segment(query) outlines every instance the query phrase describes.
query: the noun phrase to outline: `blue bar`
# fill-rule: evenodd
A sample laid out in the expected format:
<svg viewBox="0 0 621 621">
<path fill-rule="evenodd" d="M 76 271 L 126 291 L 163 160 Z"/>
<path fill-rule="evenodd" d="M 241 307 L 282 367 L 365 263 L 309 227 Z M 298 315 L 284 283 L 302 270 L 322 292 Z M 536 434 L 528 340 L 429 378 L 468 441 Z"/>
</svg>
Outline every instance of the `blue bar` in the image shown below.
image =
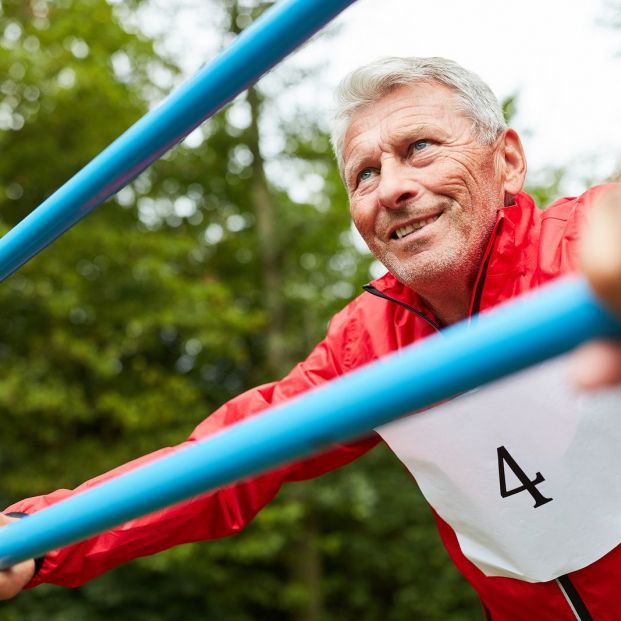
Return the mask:
<svg viewBox="0 0 621 621">
<path fill-rule="evenodd" d="M 0 530 L 0 569 L 103 531 L 131 519 L 310 454 L 336 443 L 359 437 L 374 428 L 401 416 L 571 349 L 584 340 L 602 337 L 621 338 L 621 321 L 600 306 L 584 281 L 571 277 L 482 316 L 471 325 L 463 322 L 423 341 L 261 414 L 235 425 L 211 438 L 56 504 Z"/>
<path fill-rule="evenodd" d="M 2 281 L 104 201 L 128 183 L 147 167 L 238 94 L 258 80 L 262 75 L 356 0 L 281 0 L 238 36 L 232 44 L 212 62 L 129 129 L 0 240 L 0 281 Z"/>
</svg>

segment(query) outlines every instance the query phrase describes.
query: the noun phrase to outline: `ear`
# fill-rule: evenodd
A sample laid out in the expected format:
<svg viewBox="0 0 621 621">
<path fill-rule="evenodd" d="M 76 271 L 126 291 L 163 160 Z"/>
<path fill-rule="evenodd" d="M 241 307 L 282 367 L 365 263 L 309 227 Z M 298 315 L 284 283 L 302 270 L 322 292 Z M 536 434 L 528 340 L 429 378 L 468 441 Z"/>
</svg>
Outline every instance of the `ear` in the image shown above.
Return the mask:
<svg viewBox="0 0 621 621">
<path fill-rule="evenodd" d="M 514 198 L 522 189 L 524 184 L 527 168 L 524 150 L 520 139 L 516 131 L 512 129 L 507 129 L 504 133 L 500 146 L 499 156 L 503 159 L 504 169 L 504 177 L 503 186 L 505 194 L 505 204 L 511 204 Z"/>
</svg>

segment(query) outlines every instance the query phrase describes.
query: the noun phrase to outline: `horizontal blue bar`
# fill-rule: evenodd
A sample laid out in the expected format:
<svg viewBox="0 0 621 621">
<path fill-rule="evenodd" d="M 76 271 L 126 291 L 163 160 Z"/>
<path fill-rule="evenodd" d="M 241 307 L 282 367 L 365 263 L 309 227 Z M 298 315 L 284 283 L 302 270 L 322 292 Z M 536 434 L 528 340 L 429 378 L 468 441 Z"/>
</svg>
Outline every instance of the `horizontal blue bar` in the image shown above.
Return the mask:
<svg viewBox="0 0 621 621">
<path fill-rule="evenodd" d="M 105 200 L 120 189 L 234 97 L 259 79 L 262 75 L 315 33 L 355 0 L 282 0 L 265 13 L 212 62 L 129 129 L 0 240 L 0 281 L 6 278 Z"/>
<path fill-rule="evenodd" d="M 215 436 L 93 488 L 0 529 L 0 569 L 98 533 L 133 518 L 313 453 L 332 444 L 356 438 L 389 421 L 571 349 L 584 340 L 600 337 L 621 337 L 621 321 L 600 306 L 584 281 L 573 278 L 562 281 L 483 315 L 470 325 L 463 322 L 425 340 L 221 432 Z"/>
</svg>

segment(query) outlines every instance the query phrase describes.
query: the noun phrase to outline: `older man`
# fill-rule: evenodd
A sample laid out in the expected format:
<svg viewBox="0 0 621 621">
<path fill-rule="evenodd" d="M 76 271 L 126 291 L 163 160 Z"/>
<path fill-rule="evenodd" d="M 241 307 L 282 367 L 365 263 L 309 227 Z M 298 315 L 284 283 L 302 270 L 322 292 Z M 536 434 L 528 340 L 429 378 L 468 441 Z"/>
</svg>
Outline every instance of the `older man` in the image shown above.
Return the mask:
<svg viewBox="0 0 621 621">
<path fill-rule="evenodd" d="M 333 145 L 349 196 L 353 220 L 369 247 L 390 271 L 333 318 L 326 338 L 282 381 L 251 390 L 224 405 L 196 428 L 190 440 L 206 437 L 219 429 L 338 376 L 579 267 L 579 233 L 597 202 L 597 216 L 586 260 L 592 282 L 604 298 L 621 311 L 621 224 L 612 188 L 595 188 L 576 199 L 563 199 L 541 213 L 522 191 L 526 170 L 524 152 L 516 131 L 506 128 L 500 107 L 488 87 L 476 76 L 448 59 L 385 59 L 354 71 L 339 87 Z M 10 597 L 26 586 L 47 582 L 75 586 L 120 563 L 181 543 L 224 536 L 241 529 L 275 494 L 284 482 L 314 477 L 351 461 L 379 442 L 376 436 L 334 448 L 317 456 L 118 527 L 114 531 L 53 552 L 37 563 L 28 560 L 0 576 L 0 597 Z M 508 578 L 488 578 L 463 555 L 451 526 L 436 516 L 441 536 L 455 564 L 476 589 L 493 620 L 590 618 L 589 610 L 599 619 L 613 619 L 621 604 L 616 585 L 621 576 L 621 547 L 568 578 L 563 590 L 556 582 L 531 583 Z M 621 366 L 618 346 L 603 344 L 585 351 L 579 379 L 590 386 L 617 380 Z M 63 490 L 46 496 L 24 500 L 7 510 L 11 515 L 32 513 L 74 493 Z M 83 489 L 174 449 L 166 449 L 126 465 L 78 488 Z"/>
</svg>

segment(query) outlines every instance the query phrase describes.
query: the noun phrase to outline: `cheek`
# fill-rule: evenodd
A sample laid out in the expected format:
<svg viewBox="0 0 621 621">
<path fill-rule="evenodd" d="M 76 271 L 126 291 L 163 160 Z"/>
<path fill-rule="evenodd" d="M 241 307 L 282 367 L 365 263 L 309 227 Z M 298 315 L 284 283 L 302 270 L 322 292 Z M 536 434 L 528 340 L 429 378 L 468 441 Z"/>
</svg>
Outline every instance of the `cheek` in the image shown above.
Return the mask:
<svg viewBox="0 0 621 621">
<path fill-rule="evenodd" d="M 366 238 L 373 230 L 375 216 L 371 205 L 362 201 L 357 201 L 355 204 L 350 206 L 350 213 L 354 224 L 362 236 Z"/>
<path fill-rule="evenodd" d="M 460 211 L 469 213 L 476 212 L 475 220 L 482 211 L 495 210 L 499 194 L 496 181 L 491 171 L 470 166 L 468 161 L 463 162 L 454 160 L 445 164 L 442 176 L 436 174 L 433 185 L 429 187 L 434 192 L 448 197 L 459 203 Z"/>
<path fill-rule="evenodd" d="M 438 159 L 431 165 L 421 170 L 421 180 L 425 186 L 435 193 L 459 198 L 468 193 L 477 185 L 477 175 L 473 174 L 472 168 L 469 161 L 465 157 L 464 160 L 449 156 L 445 156 Z"/>
</svg>

